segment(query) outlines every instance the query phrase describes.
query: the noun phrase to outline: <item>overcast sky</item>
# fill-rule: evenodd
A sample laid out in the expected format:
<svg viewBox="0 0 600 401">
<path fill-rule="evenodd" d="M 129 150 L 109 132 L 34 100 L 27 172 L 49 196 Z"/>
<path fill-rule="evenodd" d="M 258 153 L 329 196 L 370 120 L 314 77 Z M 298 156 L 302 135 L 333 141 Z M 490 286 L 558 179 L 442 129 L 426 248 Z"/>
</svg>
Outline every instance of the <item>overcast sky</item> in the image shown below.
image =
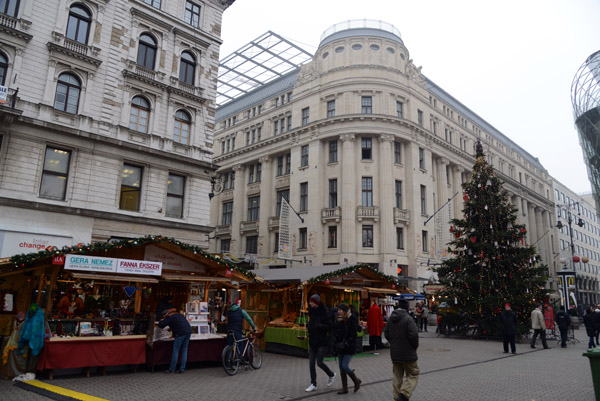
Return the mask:
<svg viewBox="0 0 600 401">
<path fill-rule="evenodd" d="M 590 192 L 591 188 L 574 124 L 570 96 L 571 83 L 578 69 L 588 56 L 600 49 L 600 0 L 451 0 L 303 0 L 237 0 L 223 15 L 221 59 L 270 30 L 297 44 L 311 53 L 315 53 L 322 33 L 331 25 L 351 19 L 374 19 L 391 23 L 398 29 L 415 65 L 422 66 L 422 73 L 539 160 L 552 176 L 577 193 Z"/>
</svg>

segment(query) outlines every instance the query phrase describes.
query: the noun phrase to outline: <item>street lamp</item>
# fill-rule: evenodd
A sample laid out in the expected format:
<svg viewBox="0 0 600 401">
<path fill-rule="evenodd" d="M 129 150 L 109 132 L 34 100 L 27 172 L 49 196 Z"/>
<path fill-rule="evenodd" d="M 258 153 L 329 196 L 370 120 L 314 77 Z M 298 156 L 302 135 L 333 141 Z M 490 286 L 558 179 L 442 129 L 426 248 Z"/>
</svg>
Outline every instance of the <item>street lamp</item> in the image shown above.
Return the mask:
<svg viewBox="0 0 600 401">
<path fill-rule="evenodd" d="M 573 237 L 573 232 L 572 223 L 575 222 L 579 227 L 583 227 L 585 223 L 580 215 L 580 207 L 579 202 L 570 200 L 568 204 L 561 204 L 557 206 L 559 216 L 563 216 L 561 210 L 565 210 L 567 217 L 567 221 L 570 238 L 571 258 L 572 270 L 568 270 L 566 260 L 561 257 L 561 263 L 563 263 L 563 269 L 557 273 L 561 278 L 561 286 L 563 291 L 565 307 L 568 310 L 570 306 L 570 298 L 569 289 L 574 287 L 575 291 L 576 303 L 582 303 L 578 293 L 576 272 L 575 267 L 575 263 L 580 261 L 579 257 L 575 255 L 575 247 Z M 564 226 L 559 219 L 556 226 L 560 231 Z M 577 216 L 575 216 L 571 213 L 571 209 L 577 208 Z"/>
</svg>

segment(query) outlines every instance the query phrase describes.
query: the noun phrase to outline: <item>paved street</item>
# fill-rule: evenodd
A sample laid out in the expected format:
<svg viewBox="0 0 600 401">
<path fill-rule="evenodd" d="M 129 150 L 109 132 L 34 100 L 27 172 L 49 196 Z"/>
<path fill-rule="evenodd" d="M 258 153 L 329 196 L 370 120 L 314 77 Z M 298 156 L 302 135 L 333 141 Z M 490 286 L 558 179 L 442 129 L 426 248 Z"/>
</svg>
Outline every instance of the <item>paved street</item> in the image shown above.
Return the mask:
<svg viewBox="0 0 600 401">
<path fill-rule="evenodd" d="M 562 349 L 553 341 L 548 342 L 552 349 L 544 351 L 539 344 L 537 349 L 531 349 L 528 344 L 517 344 L 517 355 L 502 354 L 502 343 L 491 341 L 476 341 L 438 337 L 433 333 L 420 333 L 419 362 L 421 373 L 418 386 L 411 400 L 523 400 L 576 400 L 580 401 L 595 400 L 588 358 L 582 356 L 587 346 L 585 328 L 575 332 L 581 343 Z M 240 371 L 235 377 L 227 376 L 220 365 L 194 365 L 182 375 L 167 375 L 160 370 L 155 373 L 144 371 L 135 373 L 113 372 L 104 377 L 96 374 L 89 378 L 74 376 L 57 376 L 51 383 L 55 385 L 114 401 L 175 399 L 182 400 L 339 400 L 344 398 L 354 400 L 392 400 L 391 367 L 388 350 L 382 350 L 379 355 L 354 358 L 351 365 L 363 382 L 360 392 L 340 396 L 335 393 L 341 384 L 339 377 L 332 388 L 326 388 L 326 375 L 318 369 L 318 391 L 311 393 L 304 392 L 310 381 L 307 359 L 264 353 L 262 369 L 255 371 Z M 47 398 L 16 387 L 9 381 L 0 381 L 1 400 L 47 400 Z M 338 373 L 337 361 L 329 361 L 328 364 Z"/>
</svg>

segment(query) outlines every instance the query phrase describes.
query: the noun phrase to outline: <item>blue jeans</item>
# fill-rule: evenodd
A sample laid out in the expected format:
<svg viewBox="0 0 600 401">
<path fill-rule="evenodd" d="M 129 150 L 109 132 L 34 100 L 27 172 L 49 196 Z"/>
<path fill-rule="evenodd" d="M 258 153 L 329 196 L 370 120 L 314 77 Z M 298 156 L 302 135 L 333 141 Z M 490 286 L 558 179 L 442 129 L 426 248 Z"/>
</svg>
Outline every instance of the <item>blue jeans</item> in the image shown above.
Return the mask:
<svg viewBox="0 0 600 401">
<path fill-rule="evenodd" d="M 340 354 L 339 356 L 338 354 L 338 359 L 340 372 L 344 372 L 348 374 L 352 374 L 352 370 L 349 366 L 349 364 L 352 358 L 352 354 Z"/>
<path fill-rule="evenodd" d="M 180 371 L 184 371 L 186 366 L 188 346 L 191 334 L 186 334 L 188 335 L 177 336 L 174 341 L 173 345 L 173 349 L 171 361 L 169 369 L 172 372 L 174 372 L 176 367 L 180 350 L 181 352 Z"/>
</svg>

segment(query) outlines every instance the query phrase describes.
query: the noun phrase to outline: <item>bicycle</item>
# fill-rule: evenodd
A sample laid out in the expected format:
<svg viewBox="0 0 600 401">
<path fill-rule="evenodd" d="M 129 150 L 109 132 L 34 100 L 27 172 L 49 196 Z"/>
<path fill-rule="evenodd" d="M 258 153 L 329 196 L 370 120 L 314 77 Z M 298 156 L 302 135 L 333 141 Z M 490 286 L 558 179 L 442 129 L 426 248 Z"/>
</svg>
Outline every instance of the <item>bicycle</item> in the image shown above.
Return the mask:
<svg viewBox="0 0 600 401">
<path fill-rule="evenodd" d="M 252 332 L 246 332 L 242 339 L 236 340 L 234 336 L 233 331 L 229 330 L 227 336 L 233 336 L 233 345 L 228 345 L 223 349 L 221 358 L 223 367 L 226 373 L 231 376 L 235 375 L 239 369 L 240 363 L 244 364 L 247 368 L 249 366 L 254 369 L 259 369 L 262 365 L 262 352 L 258 346 L 252 342 L 256 338 L 252 336 Z"/>
</svg>

